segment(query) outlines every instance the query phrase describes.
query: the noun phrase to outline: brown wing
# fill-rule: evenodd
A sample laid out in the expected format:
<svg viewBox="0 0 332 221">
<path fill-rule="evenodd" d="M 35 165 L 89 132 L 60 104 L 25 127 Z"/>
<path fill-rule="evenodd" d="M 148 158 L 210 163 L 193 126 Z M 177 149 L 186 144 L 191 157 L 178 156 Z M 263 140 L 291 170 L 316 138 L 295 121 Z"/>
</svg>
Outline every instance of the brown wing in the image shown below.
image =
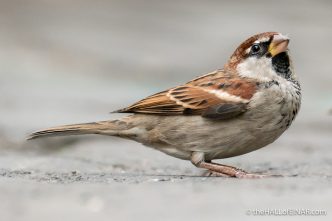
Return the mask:
<svg viewBox="0 0 332 221">
<path fill-rule="evenodd" d="M 183 85 L 156 94 L 148 97 L 126 108 L 116 111 L 122 113 L 142 113 L 151 114 L 170 115 L 193 114 L 201 114 L 206 117 L 216 116 L 215 113 L 219 116 L 224 115 L 220 118 L 228 118 L 227 116 L 234 116 L 245 111 L 245 108 L 250 99 L 256 91 L 256 84 L 253 82 L 243 78 L 236 77 L 230 73 L 226 73 L 222 70 L 218 70 L 193 80 Z M 228 106 L 221 107 L 226 104 Z M 229 107 L 231 103 L 232 108 Z"/>
<path fill-rule="evenodd" d="M 126 108 L 125 108 L 114 112 L 123 113 L 141 113 L 152 114 L 171 115 L 177 115 L 183 112 L 183 107 L 175 102 L 169 99 L 167 95 L 168 91 L 164 91 L 150 96 Z"/>
</svg>

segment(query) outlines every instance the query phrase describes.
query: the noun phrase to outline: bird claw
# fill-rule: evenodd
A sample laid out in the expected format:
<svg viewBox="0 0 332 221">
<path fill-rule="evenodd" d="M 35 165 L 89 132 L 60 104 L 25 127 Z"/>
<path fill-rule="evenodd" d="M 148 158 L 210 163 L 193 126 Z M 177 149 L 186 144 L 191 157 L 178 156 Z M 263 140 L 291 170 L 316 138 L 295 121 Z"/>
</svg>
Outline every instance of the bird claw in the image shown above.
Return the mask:
<svg viewBox="0 0 332 221">
<path fill-rule="evenodd" d="M 242 171 L 238 171 L 235 175 L 236 178 L 252 179 L 263 178 L 269 178 L 278 177 L 282 177 L 282 175 L 276 175 L 260 174 L 250 173 Z"/>
<path fill-rule="evenodd" d="M 230 178 L 230 177 L 242 179 L 253 179 L 266 178 L 283 177 L 282 175 L 277 175 L 261 174 L 249 173 L 242 170 L 240 170 L 233 175 L 234 176 L 218 172 L 208 170 L 203 173 L 203 176 L 210 177 L 225 177 Z"/>
</svg>

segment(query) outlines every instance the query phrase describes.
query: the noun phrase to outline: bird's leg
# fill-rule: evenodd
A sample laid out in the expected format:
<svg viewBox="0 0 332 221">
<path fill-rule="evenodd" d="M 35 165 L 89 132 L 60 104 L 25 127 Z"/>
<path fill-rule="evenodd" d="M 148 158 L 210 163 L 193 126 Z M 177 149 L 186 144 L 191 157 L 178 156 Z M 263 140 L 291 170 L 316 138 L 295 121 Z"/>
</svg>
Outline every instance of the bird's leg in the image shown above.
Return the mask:
<svg viewBox="0 0 332 221">
<path fill-rule="evenodd" d="M 261 178 L 266 177 L 269 175 L 265 175 L 249 173 L 245 171 L 235 167 L 225 165 L 214 163 L 210 161 L 205 161 L 204 157 L 204 153 L 198 152 L 194 152 L 191 157 L 191 162 L 197 167 L 207 169 L 211 172 L 217 175 L 229 177 L 244 178 Z"/>
</svg>

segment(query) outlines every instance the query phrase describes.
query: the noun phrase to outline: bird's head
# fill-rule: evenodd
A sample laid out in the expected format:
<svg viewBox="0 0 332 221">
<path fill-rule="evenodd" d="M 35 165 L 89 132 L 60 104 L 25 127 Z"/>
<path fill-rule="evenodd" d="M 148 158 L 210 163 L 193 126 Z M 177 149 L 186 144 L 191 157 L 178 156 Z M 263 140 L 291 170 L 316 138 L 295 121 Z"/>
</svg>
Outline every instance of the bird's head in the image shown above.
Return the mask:
<svg viewBox="0 0 332 221">
<path fill-rule="evenodd" d="M 245 77 L 253 78 L 259 81 L 270 81 L 281 77 L 287 80 L 291 79 L 295 77 L 292 70 L 292 67 L 288 51 L 289 38 L 277 32 L 266 32 L 264 33 L 258 34 L 251 37 L 242 43 L 235 51 L 228 62 L 225 66 L 225 69 L 236 71 L 240 76 Z"/>
</svg>

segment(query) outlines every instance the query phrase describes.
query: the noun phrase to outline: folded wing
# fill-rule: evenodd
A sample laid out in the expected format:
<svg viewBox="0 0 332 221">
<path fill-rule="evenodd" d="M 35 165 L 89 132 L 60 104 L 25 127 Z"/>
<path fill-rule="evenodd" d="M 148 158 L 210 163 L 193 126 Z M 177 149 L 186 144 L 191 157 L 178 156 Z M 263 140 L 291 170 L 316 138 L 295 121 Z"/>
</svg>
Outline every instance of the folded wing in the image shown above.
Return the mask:
<svg viewBox="0 0 332 221">
<path fill-rule="evenodd" d="M 202 115 L 203 117 L 219 119 L 226 119 L 231 118 L 245 112 L 247 105 L 257 89 L 257 87 L 255 83 L 247 79 L 235 77 L 228 73 L 226 73 L 222 70 L 218 70 L 191 81 L 183 85 L 152 95 L 126 108 L 116 111 L 120 113 L 138 113 L 164 115 Z"/>
</svg>

